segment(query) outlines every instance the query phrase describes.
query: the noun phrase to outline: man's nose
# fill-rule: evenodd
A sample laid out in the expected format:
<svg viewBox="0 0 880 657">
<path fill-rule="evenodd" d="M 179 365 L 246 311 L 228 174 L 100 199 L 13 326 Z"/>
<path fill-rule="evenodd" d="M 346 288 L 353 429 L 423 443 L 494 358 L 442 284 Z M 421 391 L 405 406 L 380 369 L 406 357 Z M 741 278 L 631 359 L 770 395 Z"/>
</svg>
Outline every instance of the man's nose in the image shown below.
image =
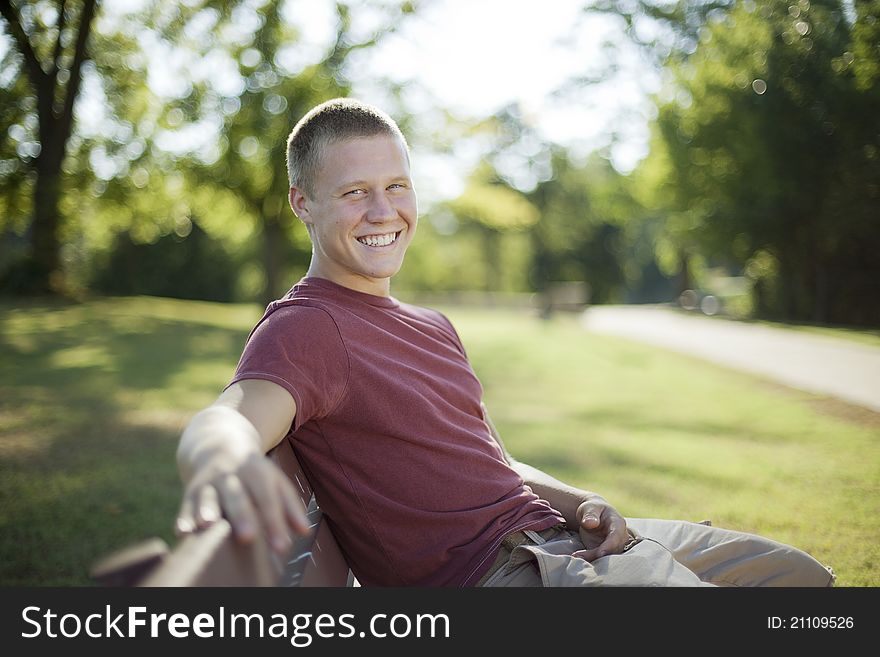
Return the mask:
<svg viewBox="0 0 880 657">
<path fill-rule="evenodd" d="M 371 222 L 378 223 L 384 222 L 395 218 L 397 213 L 392 202 L 384 192 L 373 194 L 367 216 L 367 220 Z"/>
</svg>

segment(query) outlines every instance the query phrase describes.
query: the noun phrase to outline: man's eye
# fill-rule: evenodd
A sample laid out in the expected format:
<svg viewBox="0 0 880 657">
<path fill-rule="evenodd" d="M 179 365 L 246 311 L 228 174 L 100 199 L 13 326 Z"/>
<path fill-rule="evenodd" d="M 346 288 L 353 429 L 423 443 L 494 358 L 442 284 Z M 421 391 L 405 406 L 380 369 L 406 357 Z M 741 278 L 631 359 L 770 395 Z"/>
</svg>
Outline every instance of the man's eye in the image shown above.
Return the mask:
<svg viewBox="0 0 880 657">
<path fill-rule="evenodd" d="M 359 195 L 366 192 L 362 189 L 354 189 L 347 192 L 346 195 Z"/>
</svg>

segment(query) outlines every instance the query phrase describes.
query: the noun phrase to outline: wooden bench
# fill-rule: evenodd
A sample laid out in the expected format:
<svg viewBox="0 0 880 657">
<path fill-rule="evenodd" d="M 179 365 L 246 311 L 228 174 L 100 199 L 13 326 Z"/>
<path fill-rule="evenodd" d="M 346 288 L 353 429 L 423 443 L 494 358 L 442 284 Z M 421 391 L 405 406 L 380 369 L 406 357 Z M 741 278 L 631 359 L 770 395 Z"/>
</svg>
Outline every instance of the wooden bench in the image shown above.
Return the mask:
<svg viewBox="0 0 880 657">
<path fill-rule="evenodd" d="M 311 487 L 299 463 L 290 441 L 286 438 L 267 455 L 290 477 L 304 504 L 312 529 L 310 536 L 295 538 L 293 547 L 287 559 L 280 559 L 270 548 L 262 533 L 251 544 L 243 545 L 233 536 L 231 526 L 224 519 L 204 530 L 182 538 L 172 550 L 161 539 L 155 538 L 114 553 L 96 563 L 90 574 L 93 580 L 102 585 L 155 587 L 168 586 L 251 586 L 332 587 L 357 586 L 356 582 L 328 524 L 317 504 Z"/>
</svg>

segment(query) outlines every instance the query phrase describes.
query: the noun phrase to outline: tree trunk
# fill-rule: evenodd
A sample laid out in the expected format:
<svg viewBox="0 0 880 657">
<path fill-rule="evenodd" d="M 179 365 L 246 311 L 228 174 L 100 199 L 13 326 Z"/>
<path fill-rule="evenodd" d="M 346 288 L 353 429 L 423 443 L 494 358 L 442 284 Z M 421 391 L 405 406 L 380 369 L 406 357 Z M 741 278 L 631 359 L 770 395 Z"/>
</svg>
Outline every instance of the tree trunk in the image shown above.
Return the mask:
<svg viewBox="0 0 880 657">
<path fill-rule="evenodd" d="M 814 268 L 813 318 L 813 322 L 821 324 L 827 323 L 829 319 L 829 311 L 830 303 L 829 292 L 828 269 L 823 263 L 816 261 Z"/>
<path fill-rule="evenodd" d="M 262 235 L 263 243 L 263 262 L 265 274 L 265 285 L 261 300 L 265 305 L 274 300 L 278 299 L 283 293 L 283 262 L 286 249 L 287 237 L 277 217 L 272 215 L 266 216 L 264 214 Z"/>
<path fill-rule="evenodd" d="M 485 281 L 486 291 L 494 293 L 500 291 L 502 282 L 500 255 L 500 236 L 498 232 L 488 227 L 482 227 L 486 272 Z"/>
<path fill-rule="evenodd" d="M 74 106 L 81 84 L 82 66 L 86 59 L 86 47 L 96 10 L 96 0 L 84 0 L 79 15 L 75 45 L 66 88 L 60 93 L 58 64 L 63 48 L 64 26 L 68 17 L 64 3 L 59 4 L 58 35 L 53 58 L 44 64 L 40 62 L 18 15 L 10 3 L 0 3 L 2 14 L 8 23 L 11 36 L 24 59 L 25 69 L 36 94 L 39 130 L 40 153 L 33 164 L 36 173 L 31 231 L 31 250 L 17 291 L 27 293 L 53 293 L 63 291 L 60 255 L 60 242 L 58 237 L 62 166 L 67 142 L 72 132 Z"/>
<path fill-rule="evenodd" d="M 60 168 L 50 162 L 45 165 L 38 164 L 34 192 L 31 243 L 31 257 L 33 265 L 32 293 L 48 293 L 61 290 L 60 245 L 58 236 L 59 218 L 59 204 L 61 191 Z"/>
<path fill-rule="evenodd" d="M 678 288 L 678 292 L 679 298 L 685 291 L 694 289 L 689 266 L 689 258 L 687 252 L 681 252 L 679 258 L 679 273 L 677 278 Z"/>
</svg>

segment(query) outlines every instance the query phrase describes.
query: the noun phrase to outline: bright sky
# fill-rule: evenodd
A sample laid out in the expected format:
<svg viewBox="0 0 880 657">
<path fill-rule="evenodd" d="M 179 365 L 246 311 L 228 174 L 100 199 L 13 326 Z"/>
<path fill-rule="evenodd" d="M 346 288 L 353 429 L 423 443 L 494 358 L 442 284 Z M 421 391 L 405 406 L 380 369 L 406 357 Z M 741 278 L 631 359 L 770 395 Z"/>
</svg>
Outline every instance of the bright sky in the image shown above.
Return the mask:
<svg viewBox="0 0 880 657">
<path fill-rule="evenodd" d="M 623 110 L 644 110 L 644 87 L 654 85 L 652 72 L 640 68 L 633 49 L 627 45 L 616 20 L 582 15 L 583 0 L 433 0 L 408 21 L 399 35 L 390 36 L 371 57 L 371 69 L 396 81 L 417 80 L 445 105 L 464 114 L 486 115 L 513 101 L 518 102 L 547 138 L 563 142 L 582 142 L 590 147 L 607 140 L 609 124 Z M 604 41 L 614 42 L 613 61 L 624 69 L 620 76 L 568 98 L 551 98 L 551 94 L 571 78 L 600 71 L 611 55 L 601 49 Z M 621 163 L 634 157 L 620 152 Z"/>
<path fill-rule="evenodd" d="M 356 93 L 366 100 L 381 100 L 382 94 L 371 81 L 371 75 L 385 76 L 398 83 L 409 82 L 414 91 L 405 96 L 408 107 L 427 120 L 438 102 L 462 117 L 482 118 L 511 103 L 516 103 L 541 137 L 569 146 L 579 155 L 608 146 L 612 164 L 622 172 L 629 172 L 647 152 L 648 124 L 652 109 L 647 94 L 657 88 L 659 76 L 642 62 L 613 18 L 583 15 L 583 0 L 434 0 L 427 3 L 394 34 L 352 67 Z M 467 153 L 456 152 L 457 165 L 423 156 L 418 162 L 429 174 L 429 196 L 446 196 L 460 185 L 461 160 L 468 160 Z M 612 63 L 620 69 L 615 77 L 599 76 L 599 83 L 575 86 L 563 95 L 553 93 L 571 79 L 604 73 Z M 361 69 L 371 74 L 356 75 Z M 530 186 L 527 177 L 521 185 Z"/>
</svg>

